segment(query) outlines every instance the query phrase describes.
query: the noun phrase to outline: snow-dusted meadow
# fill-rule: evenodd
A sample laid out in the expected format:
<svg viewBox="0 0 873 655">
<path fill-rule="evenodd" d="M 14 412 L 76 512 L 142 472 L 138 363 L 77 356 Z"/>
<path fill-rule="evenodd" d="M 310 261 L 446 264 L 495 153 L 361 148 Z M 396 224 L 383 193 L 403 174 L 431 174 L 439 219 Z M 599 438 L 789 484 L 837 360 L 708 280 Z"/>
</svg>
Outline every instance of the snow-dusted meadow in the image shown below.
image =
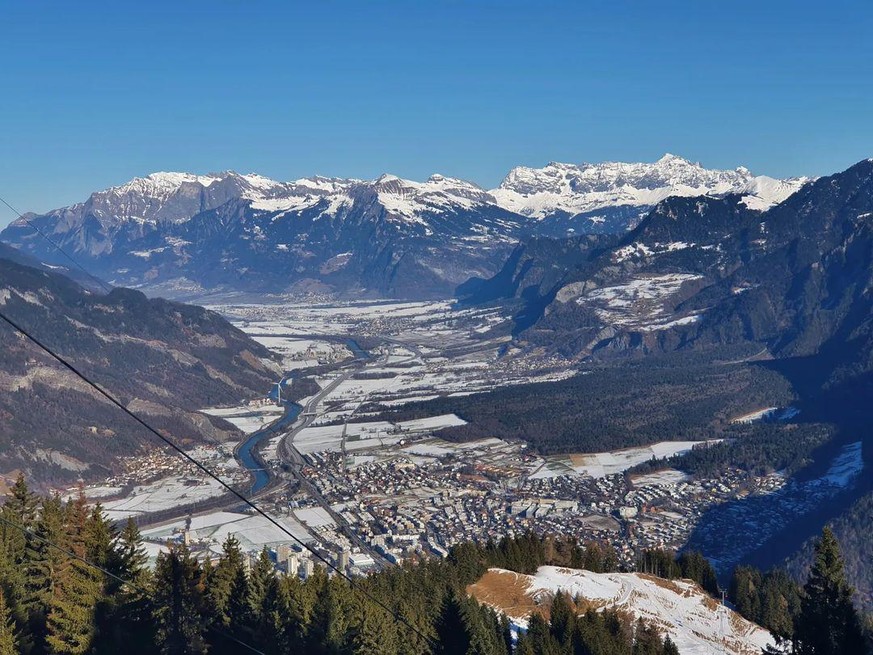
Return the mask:
<svg viewBox="0 0 873 655">
<path fill-rule="evenodd" d="M 696 445 L 706 443 L 717 443 L 721 440 L 712 440 L 708 441 L 676 441 L 660 442 L 647 446 L 596 453 L 563 455 L 547 457 L 541 466 L 530 475 L 531 479 L 555 477 L 562 475 L 582 475 L 596 478 L 600 478 L 623 472 L 632 467 L 652 459 L 661 459 L 688 452 Z"/>
<path fill-rule="evenodd" d="M 770 634 L 709 597 L 697 584 L 687 580 L 665 580 L 637 573 L 595 573 L 583 570 L 544 566 L 531 576 L 500 569 L 490 569 L 482 579 L 469 589 L 479 600 L 508 614 L 517 626 L 526 630 L 528 614 L 539 606 L 547 603 L 559 590 L 595 608 L 606 606 L 629 612 L 633 616 L 652 623 L 671 637 L 683 655 L 717 655 L 721 653 L 740 655 L 759 653 L 774 641 Z"/>
</svg>

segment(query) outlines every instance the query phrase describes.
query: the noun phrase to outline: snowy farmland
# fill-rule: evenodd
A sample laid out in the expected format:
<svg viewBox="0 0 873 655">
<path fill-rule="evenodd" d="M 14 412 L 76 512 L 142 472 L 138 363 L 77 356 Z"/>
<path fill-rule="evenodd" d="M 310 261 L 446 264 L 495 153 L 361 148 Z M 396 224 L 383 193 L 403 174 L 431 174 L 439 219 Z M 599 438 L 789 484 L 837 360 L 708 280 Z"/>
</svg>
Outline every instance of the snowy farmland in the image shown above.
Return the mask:
<svg viewBox="0 0 873 655">
<path fill-rule="evenodd" d="M 688 452 L 696 445 L 706 443 L 718 443 L 719 439 L 709 441 L 678 441 L 660 442 L 648 446 L 597 453 L 563 455 L 546 457 L 543 463 L 530 475 L 531 479 L 555 477 L 562 475 L 582 475 L 599 478 L 623 472 L 634 466 L 655 458 L 661 459 Z"/>
<path fill-rule="evenodd" d="M 188 505 L 222 495 L 226 491 L 217 481 L 209 478 L 186 475 L 175 475 L 148 484 L 136 486 L 126 498 L 106 502 L 103 507 L 110 518 L 119 520 L 127 517 L 167 510 L 182 505 Z"/>
<path fill-rule="evenodd" d="M 218 552 L 222 543 L 231 535 L 236 536 L 245 551 L 258 550 L 264 546 L 287 543 L 291 540 L 285 533 L 262 516 L 224 511 L 191 517 L 191 539 L 211 543 L 211 550 Z M 143 537 L 148 541 L 161 543 L 173 538 L 183 530 L 186 520 L 182 519 L 143 531 Z M 283 517 L 276 520 L 301 541 L 308 542 L 312 540 L 305 527 L 291 517 Z"/>
<path fill-rule="evenodd" d="M 230 408 L 212 408 L 201 410 L 205 414 L 224 419 L 246 434 L 254 433 L 282 416 L 284 408 L 273 405 L 267 405 L 255 408 L 244 405 Z"/>
</svg>

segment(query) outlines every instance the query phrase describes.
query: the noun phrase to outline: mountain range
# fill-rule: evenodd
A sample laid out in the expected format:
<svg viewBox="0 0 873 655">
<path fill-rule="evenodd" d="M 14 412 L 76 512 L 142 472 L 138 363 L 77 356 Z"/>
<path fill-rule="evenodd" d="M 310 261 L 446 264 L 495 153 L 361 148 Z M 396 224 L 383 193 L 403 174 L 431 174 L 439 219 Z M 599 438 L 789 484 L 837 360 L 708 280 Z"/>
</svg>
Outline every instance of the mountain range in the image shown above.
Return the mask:
<svg viewBox="0 0 873 655">
<path fill-rule="evenodd" d="M 280 183 L 258 175 L 157 173 L 91 195 L 86 201 L 40 215 L 28 214 L 3 230 L 0 239 L 51 264 L 68 264 L 66 258 L 32 229 L 34 225 L 83 266 L 116 285 L 143 289 L 151 294 L 186 297 L 245 292 L 261 294 L 336 293 L 411 298 L 444 297 L 469 278 L 486 278 L 496 273 L 518 242 L 533 236 L 563 237 L 581 234 L 617 234 L 634 227 L 653 206 L 667 197 L 736 194 L 750 211 L 760 211 L 784 200 L 809 180 L 805 178 L 782 180 L 752 175 L 745 167 L 730 171 L 711 170 L 669 154 L 654 163 L 550 164 L 540 169 L 514 168 L 496 189 L 488 191 L 466 181 L 435 174 L 422 183 L 385 175 L 371 181 L 318 177 Z"/>
<path fill-rule="evenodd" d="M 547 347 L 576 358 L 662 351 L 718 344 L 751 343 L 778 358 L 813 356 L 827 349 L 833 375 L 869 368 L 872 359 L 869 346 L 873 263 L 873 161 L 867 159 L 840 173 L 810 182 L 782 202 L 765 211 L 752 209 L 741 194 L 694 198 L 670 197 L 659 203 L 635 228 L 621 235 L 589 235 L 565 239 L 536 238 L 519 245 L 499 272 L 489 280 L 460 288 L 466 302 L 480 303 L 498 300 L 516 304 L 514 332 L 522 344 Z"/>
</svg>

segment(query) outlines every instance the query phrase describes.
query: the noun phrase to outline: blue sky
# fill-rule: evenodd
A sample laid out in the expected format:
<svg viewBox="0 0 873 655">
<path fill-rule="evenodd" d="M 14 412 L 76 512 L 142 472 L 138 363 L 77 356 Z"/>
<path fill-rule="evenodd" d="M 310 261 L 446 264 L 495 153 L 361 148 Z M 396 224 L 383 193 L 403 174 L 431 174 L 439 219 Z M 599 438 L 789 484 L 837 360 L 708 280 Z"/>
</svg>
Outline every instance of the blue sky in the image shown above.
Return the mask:
<svg viewBox="0 0 873 655">
<path fill-rule="evenodd" d="M 873 11 L 870 3 L 743 2 L 528 2 L 477 0 L 431 2 L 321 1 L 304 4 L 266 1 L 0 2 L 5 27 L 0 46 L 0 117 L 0 194 L 21 210 L 45 210 L 84 199 L 91 191 L 157 170 L 212 171 L 230 169 L 288 179 L 314 174 L 371 178 L 385 171 L 419 180 L 437 171 L 493 187 L 513 165 L 543 165 L 549 161 L 654 160 L 669 151 L 713 167 L 747 166 L 756 172 L 779 176 L 832 173 L 873 154 Z M 12 217 L 0 213 L 0 226 Z"/>
</svg>

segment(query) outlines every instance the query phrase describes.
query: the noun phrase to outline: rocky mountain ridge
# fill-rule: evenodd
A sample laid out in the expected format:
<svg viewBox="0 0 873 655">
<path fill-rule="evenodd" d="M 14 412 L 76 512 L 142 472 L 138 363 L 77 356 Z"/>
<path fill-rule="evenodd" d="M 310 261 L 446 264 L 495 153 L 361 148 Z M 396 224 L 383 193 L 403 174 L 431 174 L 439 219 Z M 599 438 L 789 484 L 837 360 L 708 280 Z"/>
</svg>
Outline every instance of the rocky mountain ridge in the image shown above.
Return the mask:
<svg viewBox="0 0 873 655">
<path fill-rule="evenodd" d="M 318 177 L 280 183 L 258 175 L 157 173 L 91 195 L 87 201 L 15 222 L 0 233 L 0 239 L 49 263 L 62 263 L 58 252 L 33 231 L 28 221 L 52 237 L 64 249 L 98 275 L 117 284 L 171 296 L 200 296 L 211 293 L 344 293 L 402 297 L 443 297 L 470 277 L 487 277 L 496 272 L 516 243 L 530 236 L 622 232 L 635 225 L 651 205 L 669 195 L 741 193 L 756 210 L 777 202 L 806 182 L 802 179 L 782 181 L 753 176 L 746 170 L 710 171 L 673 155 L 651 164 L 550 165 L 542 169 L 513 169 L 498 189 L 488 191 L 466 181 L 437 174 L 420 183 L 386 174 L 372 181 Z"/>
</svg>

